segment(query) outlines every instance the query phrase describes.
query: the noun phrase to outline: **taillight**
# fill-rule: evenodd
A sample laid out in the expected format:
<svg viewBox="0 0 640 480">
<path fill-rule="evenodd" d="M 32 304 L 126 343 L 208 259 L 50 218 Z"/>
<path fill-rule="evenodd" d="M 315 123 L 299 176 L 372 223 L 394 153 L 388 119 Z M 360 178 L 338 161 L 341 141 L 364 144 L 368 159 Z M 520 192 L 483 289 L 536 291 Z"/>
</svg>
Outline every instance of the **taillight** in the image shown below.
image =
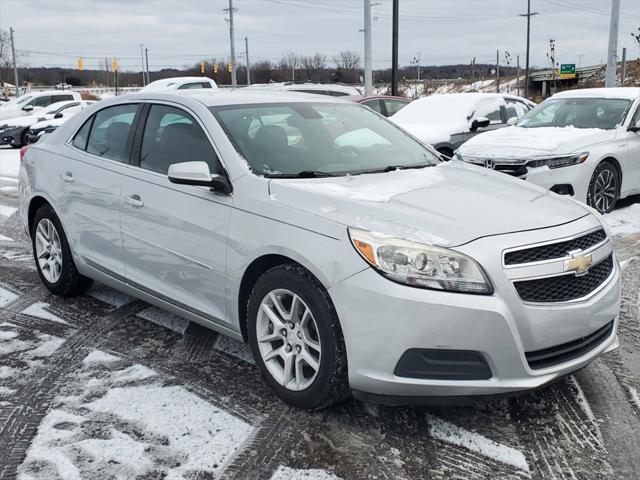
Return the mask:
<svg viewBox="0 0 640 480">
<path fill-rule="evenodd" d="M 26 146 L 21 147 L 19 153 L 20 161 L 22 161 L 25 155 L 29 148 L 29 145 L 24 145 Z"/>
</svg>

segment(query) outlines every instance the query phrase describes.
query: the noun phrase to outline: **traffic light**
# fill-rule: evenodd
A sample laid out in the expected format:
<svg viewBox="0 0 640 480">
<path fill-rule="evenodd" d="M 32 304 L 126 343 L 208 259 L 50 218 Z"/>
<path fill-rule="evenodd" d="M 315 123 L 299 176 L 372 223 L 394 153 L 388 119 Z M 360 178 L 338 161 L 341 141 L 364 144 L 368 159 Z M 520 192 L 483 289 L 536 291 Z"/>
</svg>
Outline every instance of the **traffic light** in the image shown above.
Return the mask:
<svg viewBox="0 0 640 480">
<path fill-rule="evenodd" d="M 206 63 L 202 62 L 200 64 L 200 73 L 203 74 L 205 73 L 205 64 Z"/>
<path fill-rule="evenodd" d="M 83 71 L 84 67 L 84 61 L 82 57 L 81 56 L 78 60 L 78 70 Z"/>
<path fill-rule="evenodd" d="M 112 59 L 111 66 L 113 71 L 118 71 L 119 69 L 119 65 L 117 60 L 116 59 Z"/>
<path fill-rule="evenodd" d="M 214 74 L 218 74 L 219 67 L 217 63 L 214 63 L 213 66 L 213 72 Z"/>
<path fill-rule="evenodd" d="M 232 71 L 232 63 L 227 63 L 227 72 L 231 73 Z"/>
</svg>

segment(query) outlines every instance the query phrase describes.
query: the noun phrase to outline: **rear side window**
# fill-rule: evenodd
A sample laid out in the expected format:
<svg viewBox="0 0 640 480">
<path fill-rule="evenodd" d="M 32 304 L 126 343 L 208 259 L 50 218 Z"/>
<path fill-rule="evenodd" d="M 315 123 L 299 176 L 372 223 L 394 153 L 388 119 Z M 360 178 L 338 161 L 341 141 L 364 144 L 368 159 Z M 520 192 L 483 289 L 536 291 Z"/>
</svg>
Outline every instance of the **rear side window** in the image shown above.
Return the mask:
<svg viewBox="0 0 640 480">
<path fill-rule="evenodd" d="M 145 128 L 141 147 L 140 168 L 160 173 L 166 174 L 170 165 L 176 163 L 192 161 L 203 161 L 207 163 L 212 173 L 221 173 L 216 154 L 204 131 L 190 114 L 178 108 L 162 105 L 151 105 Z"/>
<path fill-rule="evenodd" d="M 364 102 L 361 104 L 375 111 L 378 113 L 382 113 L 382 110 L 380 102 L 377 98 L 373 100 L 368 100 Z"/>
<path fill-rule="evenodd" d="M 56 95 L 52 96 L 52 103 L 64 101 L 69 101 L 74 100 L 74 99 L 73 95 L 69 94 L 64 94 L 60 95 Z"/>
<path fill-rule="evenodd" d="M 86 121 L 82 127 L 78 131 L 73 139 L 72 144 L 73 146 L 82 150 L 86 150 L 87 141 L 89 133 L 93 119 L 93 116 Z"/>
<path fill-rule="evenodd" d="M 211 84 L 203 82 L 198 82 L 196 83 L 188 83 L 180 86 L 178 89 L 194 89 L 211 88 Z"/>
<path fill-rule="evenodd" d="M 32 102 L 31 100 L 30 105 L 32 105 L 35 107 L 46 107 L 52 104 L 52 96 L 48 96 L 44 96 L 36 97 Z"/>
<path fill-rule="evenodd" d="M 127 143 L 138 106 L 137 104 L 127 104 L 106 108 L 96 113 L 87 144 L 87 152 L 96 155 L 113 160 L 126 163 L 128 162 L 127 148 Z"/>
<path fill-rule="evenodd" d="M 407 102 L 396 100 L 384 99 L 386 100 L 384 100 L 388 116 L 392 116 L 400 110 L 407 105 Z"/>
</svg>

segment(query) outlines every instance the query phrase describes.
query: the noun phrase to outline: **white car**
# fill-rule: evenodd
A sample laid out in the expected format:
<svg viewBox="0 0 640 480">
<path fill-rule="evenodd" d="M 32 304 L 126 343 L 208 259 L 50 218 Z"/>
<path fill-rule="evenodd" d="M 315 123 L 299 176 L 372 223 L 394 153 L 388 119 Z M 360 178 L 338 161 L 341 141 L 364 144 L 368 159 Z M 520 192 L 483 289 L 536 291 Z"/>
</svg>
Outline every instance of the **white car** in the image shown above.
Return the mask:
<svg viewBox="0 0 640 480">
<path fill-rule="evenodd" d="M 194 89 L 217 89 L 218 87 L 214 80 L 207 77 L 173 77 L 171 78 L 161 79 L 150 83 L 141 89 L 140 92 L 157 91 L 183 90 Z"/>
<path fill-rule="evenodd" d="M 0 124 L 4 124 L 7 119 L 22 116 L 32 115 L 36 110 L 47 107 L 55 103 L 63 101 L 69 101 L 73 100 L 80 101 L 81 99 L 80 93 L 69 91 L 44 91 L 40 92 L 34 92 L 26 94 L 0 105 Z"/>
<path fill-rule="evenodd" d="M 42 119 L 29 127 L 26 136 L 26 144 L 36 143 L 43 135 L 53 132 L 61 125 L 82 110 L 95 103 L 95 101 L 82 101 L 80 102 L 68 102 L 69 104 L 49 118 Z"/>
<path fill-rule="evenodd" d="M 347 96 L 360 96 L 364 93 L 360 89 L 354 86 L 334 83 L 304 83 L 282 82 L 284 83 L 254 84 L 246 88 L 279 91 L 289 91 L 338 97 Z"/>
<path fill-rule="evenodd" d="M 6 121 L 0 123 L 0 145 L 10 145 L 16 148 L 23 146 L 27 143 L 26 138 L 29 127 L 42 121 L 63 120 L 80 111 L 87 106 L 96 102 L 69 100 L 51 104 L 48 108 L 38 109 L 30 115 L 10 118 Z"/>
<path fill-rule="evenodd" d="M 611 211 L 617 200 L 640 192 L 640 88 L 600 88 L 566 91 L 552 96 L 520 120 L 515 126 L 477 136 L 462 146 L 455 154 L 458 159 L 492 168 L 522 178 L 560 194 L 570 195 L 604 213 Z"/>
<path fill-rule="evenodd" d="M 433 95 L 415 100 L 392 116 L 391 120 L 423 142 L 431 145 L 442 154 L 451 157 L 458 147 L 477 134 L 507 126 L 507 122 L 512 118 L 520 118 L 535 107 L 534 103 L 517 96 L 493 93 L 455 93 Z"/>
</svg>

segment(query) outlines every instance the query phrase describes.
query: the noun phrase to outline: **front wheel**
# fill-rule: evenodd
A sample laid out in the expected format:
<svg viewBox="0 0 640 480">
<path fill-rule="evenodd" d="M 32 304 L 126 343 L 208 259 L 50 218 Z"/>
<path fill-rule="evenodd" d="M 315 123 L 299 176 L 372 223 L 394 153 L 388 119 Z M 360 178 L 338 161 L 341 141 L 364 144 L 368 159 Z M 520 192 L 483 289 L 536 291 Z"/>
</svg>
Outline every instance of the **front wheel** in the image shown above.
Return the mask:
<svg viewBox="0 0 640 480">
<path fill-rule="evenodd" d="M 617 170 L 609 161 L 604 161 L 597 166 L 593 174 L 589 185 L 587 197 L 587 204 L 597 210 L 602 214 L 609 213 L 614 207 L 619 197 L 620 191 L 620 178 Z"/>
<path fill-rule="evenodd" d="M 320 409 L 344 399 L 349 393 L 347 374 L 346 350 L 336 312 L 326 291 L 308 271 L 297 265 L 288 264 L 272 268 L 259 278 L 250 296 L 248 307 L 248 336 L 253 355 L 265 381 L 283 401 L 298 408 L 311 409 Z"/>
<path fill-rule="evenodd" d="M 59 219 L 50 205 L 43 205 L 37 211 L 34 218 L 31 236 L 34 257 L 39 276 L 47 289 L 55 294 L 66 296 L 74 296 L 82 293 L 91 285 L 92 280 L 82 275 L 78 272 L 72 257 L 68 242 Z"/>
</svg>

